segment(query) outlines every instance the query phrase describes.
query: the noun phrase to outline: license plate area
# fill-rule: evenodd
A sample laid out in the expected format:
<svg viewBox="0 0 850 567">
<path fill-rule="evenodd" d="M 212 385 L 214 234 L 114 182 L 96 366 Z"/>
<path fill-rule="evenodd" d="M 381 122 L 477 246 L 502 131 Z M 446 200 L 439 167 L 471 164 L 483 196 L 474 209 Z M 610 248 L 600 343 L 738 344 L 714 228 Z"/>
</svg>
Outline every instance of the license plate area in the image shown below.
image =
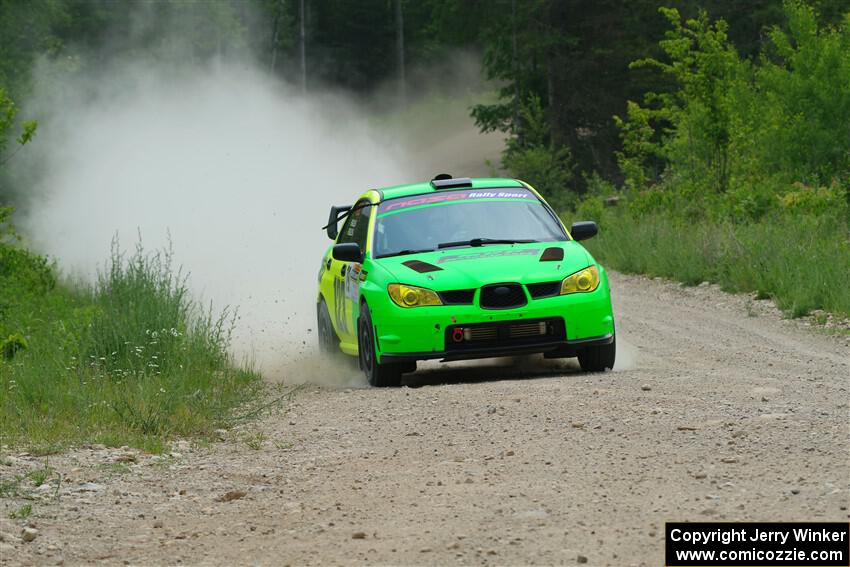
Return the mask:
<svg viewBox="0 0 850 567">
<path fill-rule="evenodd" d="M 518 346 L 552 342 L 565 340 L 565 331 L 563 319 L 556 317 L 535 319 L 517 319 L 497 322 L 462 324 L 458 324 L 447 327 L 445 333 L 446 352 L 497 346 Z"/>
</svg>

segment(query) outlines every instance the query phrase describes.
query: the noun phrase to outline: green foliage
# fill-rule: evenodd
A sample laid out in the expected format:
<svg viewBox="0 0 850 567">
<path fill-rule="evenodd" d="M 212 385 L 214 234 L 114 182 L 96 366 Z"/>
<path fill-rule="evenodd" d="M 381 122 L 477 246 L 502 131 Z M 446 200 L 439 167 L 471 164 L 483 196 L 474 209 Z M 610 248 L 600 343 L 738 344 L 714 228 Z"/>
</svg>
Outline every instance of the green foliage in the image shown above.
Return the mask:
<svg viewBox="0 0 850 567">
<path fill-rule="evenodd" d="M 16 129 L 16 117 L 18 113 L 18 109 L 15 103 L 9 96 L 6 90 L 0 87 L 0 166 L 8 161 L 11 156 L 4 156 L 3 154 L 8 143 L 7 135 Z M 25 121 L 20 124 L 20 133 L 15 140 L 21 147 L 31 141 L 35 135 L 38 123 L 34 120 Z M 4 218 L 0 215 L 0 224 Z"/>
<path fill-rule="evenodd" d="M 568 189 L 568 183 L 572 176 L 568 166 L 569 162 L 569 151 L 566 147 L 559 150 L 552 150 L 545 146 L 534 146 L 506 153 L 503 159 L 503 165 L 514 177 L 527 181 L 551 201 L 552 205 L 561 208 L 569 206 L 574 199 L 574 194 Z"/>
<path fill-rule="evenodd" d="M 804 214 L 820 216 L 834 216 L 838 218 L 850 218 L 850 202 L 847 198 L 848 186 L 842 187 L 837 182 L 833 182 L 829 187 L 813 187 L 798 183 L 794 185 L 794 190 L 786 193 L 779 197 L 780 208 L 785 212 L 797 215 Z"/>
<path fill-rule="evenodd" d="M 112 445 L 128 444 L 157 451 L 171 435 L 206 434 L 228 422 L 235 407 L 258 398 L 260 377 L 249 369 L 239 367 L 230 355 L 230 331 L 233 319 L 226 312 L 217 317 L 190 299 L 185 279 L 172 268 L 170 252 L 146 254 L 140 246 L 126 259 L 117 247 L 94 289 L 76 289 L 57 284 L 49 262 L 6 242 L 0 250 L 17 258 L 16 264 L 0 264 L 5 269 L 0 275 L 0 336 L 12 335 L 28 347 L 0 362 L 0 435 L 6 443 L 53 447 L 65 443 L 98 441 Z M 29 285 L 42 282 L 46 272 L 54 285 Z"/>
<path fill-rule="evenodd" d="M 46 458 L 44 465 L 31 471 L 26 475 L 36 487 L 46 483 L 57 471 L 49 465 L 49 462 Z"/>
<path fill-rule="evenodd" d="M 661 9 L 672 26 L 660 44 L 666 59 L 648 58 L 634 62 L 633 67 L 653 67 L 661 70 L 675 82 L 673 91 L 647 94 L 644 105 L 629 103 L 625 119 L 616 119 L 624 146 L 618 158 L 628 189 L 637 190 L 659 181 L 668 190 L 687 194 L 687 199 L 703 199 L 703 208 L 711 214 L 717 213 L 714 204 L 738 220 L 759 219 L 777 207 L 780 198 L 796 182 L 817 185 L 846 184 L 850 176 L 850 138 L 845 131 L 850 119 L 850 83 L 840 78 L 850 75 L 850 15 L 836 27 L 820 28 L 813 8 L 798 0 L 789 0 L 784 3 L 785 27 L 774 26 L 768 34 L 769 42 L 753 65 L 739 56 L 727 37 L 725 21 L 711 22 L 703 12 L 698 18 L 683 21 L 676 9 Z M 709 194 L 730 192 L 730 196 L 718 201 Z"/>
<path fill-rule="evenodd" d="M 675 278 L 690 284 L 712 280 L 733 291 L 755 291 L 760 297 L 773 297 L 779 306 L 795 317 L 817 308 L 844 314 L 850 313 L 847 283 L 850 279 L 850 138 L 846 131 L 850 112 L 850 14 L 833 27 L 820 27 L 814 9 L 799 0 L 787 0 L 784 5 L 785 26 L 772 26 L 763 53 L 752 63 L 740 57 L 729 42 L 724 21 L 713 23 L 704 15 L 683 22 L 676 10 L 663 10 L 672 27 L 661 44 L 666 60 L 644 59 L 634 65 L 658 67 L 675 81 L 673 90 L 645 96 L 645 105 L 630 104 L 625 119 L 617 121 L 624 147 L 618 158 L 626 179 L 629 202 L 616 213 L 607 213 L 603 237 L 590 245 L 615 268 Z"/>
<path fill-rule="evenodd" d="M 26 504 L 15 510 L 9 513 L 9 519 L 19 519 L 23 520 L 28 518 L 32 513 L 32 504 Z"/>
<path fill-rule="evenodd" d="M 570 168 L 570 156 L 568 148 L 551 149 L 549 126 L 539 97 L 531 94 L 529 98 L 520 111 L 525 127 L 525 134 L 522 139 L 515 137 L 509 139 L 503 158 L 503 165 L 514 177 L 527 181 L 545 196 L 552 201 L 553 205 L 562 208 L 570 205 L 574 195 L 569 191 L 568 184 L 572 176 Z"/>
<path fill-rule="evenodd" d="M 93 302 L 95 309 L 83 355 L 108 371 L 125 376 L 139 376 L 151 373 L 158 375 L 180 372 L 195 373 L 213 372 L 226 365 L 233 319 L 225 311 L 217 317 L 203 311 L 191 300 L 185 277 L 173 269 L 171 250 L 146 255 L 139 244 L 131 258 L 125 258 L 114 241 L 110 261 L 105 271 L 101 273 L 94 291 Z"/>
<path fill-rule="evenodd" d="M 571 215 L 574 219 L 581 220 L 597 220 L 604 217 L 606 206 L 616 206 L 621 198 L 621 194 L 613 184 L 607 181 L 598 174 L 594 173 L 586 178 L 587 190 L 580 200 L 575 204 L 575 211 Z M 611 205 L 606 205 L 607 199 L 613 199 L 616 201 Z"/>
<path fill-rule="evenodd" d="M 31 252 L 16 245 L 20 238 L 9 221 L 13 209 L 9 207 L 0 207 L 0 279 L 9 297 L 17 297 L 34 293 L 40 293 L 53 288 L 56 282 L 52 265 L 46 257 Z M 3 303 L 0 301 L 0 316 L 3 311 Z"/>
<path fill-rule="evenodd" d="M 665 93 L 647 95 L 644 105 L 630 104 L 625 119 L 618 121 L 624 149 L 618 157 L 626 178 L 627 200 L 616 210 L 602 210 L 603 231 L 589 246 L 604 261 L 621 270 L 675 278 L 691 285 L 710 280 L 731 291 L 753 291 L 760 297 L 770 297 L 793 317 L 818 309 L 850 315 L 847 283 L 850 279 L 850 199 L 850 139 L 845 132 L 850 119 L 850 49 L 850 15 L 836 27 L 820 28 L 813 8 L 797 0 L 784 3 L 786 26 L 771 28 L 768 46 L 752 64 L 738 55 L 729 43 L 724 22 L 711 23 L 705 15 L 683 21 L 675 10 L 663 10 L 673 27 L 661 43 L 666 60 L 644 59 L 635 65 L 657 67 L 674 80 L 675 88 Z M 653 169 L 661 158 L 663 169 Z M 596 205 L 581 203 L 579 209 Z"/>
<path fill-rule="evenodd" d="M 742 224 L 727 220 L 701 220 L 696 222 L 660 213 L 637 217 L 626 209 L 608 209 L 603 219 L 599 237 L 587 242 L 591 252 L 602 262 L 618 270 L 672 278 L 694 286 L 704 280 L 718 283 L 729 292 L 754 292 L 761 298 L 773 298 L 779 307 L 792 316 L 801 316 L 816 308 L 850 316 L 850 296 L 847 292 L 847 283 L 850 279 L 850 243 L 847 239 L 847 225 L 837 218 L 808 215 L 768 218 L 761 221 Z"/>
<path fill-rule="evenodd" d="M 0 340 L 0 356 L 7 360 L 11 360 L 18 351 L 28 348 L 28 342 L 25 337 L 18 333 L 13 333 L 4 339 Z"/>
<path fill-rule="evenodd" d="M 644 163 L 649 157 L 659 155 L 668 160 L 672 166 L 687 171 L 692 182 L 703 184 L 708 189 L 722 192 L 728 190 L 732 166 L 730 152 L 736 109 L 734 97 L 746 82 L 748 70 L 727 37 L 727 24 L 722 20 L 712 23 L 704 11 L 697 18 L 683 21 L 677 9 L 661 8 L 672 28 L 660 43 L 668 61 L 650 58 L 634 61 L 632 68 L 651 66 L 657 68 L 673 79 L 678 88 L 674 92 L 648 93 L 645 97 L 648 107 L 643 108 L 632 102 L 628 107 L 626 119 L 617 119 L 624 144 L 623 152 L 617 156 L 631 186 L 642 186 L 647 180 Z M 663 131 L 663 143 L 659 146 L 651 142 L 653 135 L 650 124 L 653 120 Z"/>
<path fill-rule="evenodd" d="M 10 90 L 13 97 L 20 99 L 27 91 L 29 72 L 34 59 L 40 54 L 55 54 L 61 44 L 58 31 L 69 22 L 71 4 L 78 3 L 78 0 L 40 0 L 36 2 L 23 2 L 11 0 L 2 0 L 0 4 L 0 87 L 5 87 Z"/>
<path fill-rule="evenodd" d="M 555 148 L 569 147 L 574 172 L 588 173 L 596 171 L 611 181 L 619 177 L 613 153 L 618 150 L 618 133 L 611 119 L 613 114 L 623 114 L 627 100 L 636 99 L 649 87 L 658 91 L 667 80 L 648 73 L 629 73 L 628 64 L 634 57 L 645 57 L 655 53 L 664 22 L 657 12 L 656 0 L 635 0 L 628 2 L 563 2 L 555 0 L 494 0 L 485 4 L 490 18 L 483 23 L 482 39 L 485 75 L 499 83 L 499 100 L 476 106 L 472 115 L 482 130 L 501 130 L 523 137 L 525 125 L 519 112 L 520 104 L 533 94 L 539 97 L 546 112 Z M 585 175 L 574 175 L 569 184 L 574 191 L 584 191 Z M 692 7 L 696 1 L 687 0 L 679 3 Z"/>
<path fill-rule="evenodd" d="M 850 121 L 850 82 L 844 79 L 850 75 L 850 14 L 835 28 L 819 28 L 814 10 L 799 0 L 789 0 L 785 3 L 787 30 L 775 26 L 769 34 L 771 44 L 756 73 L 755 82 L 758 104 L 741 110 L 753 111 L 749 127 L 752 137 L 751 150 L 757 162 L 764 170 L 783 172 L 792 180 L 810 183 L 829 183 L 834 176 L 847 179 L 850 174 L 850 140 L 846 126 Z"/>
<path fill-rule="evenodd" d="M 658 158 L 663 156 L 661 147 L 656 138 L 657 134 L 651 123 L 657 113 L 636 103 L 628 101 L 625 119 L 615 116 L 614 121 L 620 131 L 623 149 L 615 153 L 624 178 L 624 184 L 626 188 L 634 190 L 644 188 L 649 182 L 658 178 L 660 172 L 652 170 L 652 158 Z"/>
</svg>

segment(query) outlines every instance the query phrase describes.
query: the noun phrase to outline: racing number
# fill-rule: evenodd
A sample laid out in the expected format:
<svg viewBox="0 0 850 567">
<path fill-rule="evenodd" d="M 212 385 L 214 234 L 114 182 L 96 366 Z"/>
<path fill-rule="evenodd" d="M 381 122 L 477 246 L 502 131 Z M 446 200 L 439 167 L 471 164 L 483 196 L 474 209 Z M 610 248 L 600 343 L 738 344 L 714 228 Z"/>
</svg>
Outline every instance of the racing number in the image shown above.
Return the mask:
<svg viewBox="0 0 850 567">
<path fill-rule="evenodd" d="M 346 309 L 345 280 L 336 273 L 334 276 L 334 290 L 333 294 L 334 298 L 334 317 L 336 321 L 337 327 L 340 333 L 349 333 L 349 330 L 346 315 Z"/>
<path fill-rule="evenodd" d="M 359 310 L 354 308 L 358 304 L 361 268 L 359 264 L 334 261 L 332 266 L 334 318 L 338 333 L 351 341 L 356 341 L 356 329 L 354 325 L 354 319 Z M 360 247 L 365 253 L 372 206 L 368 200 L 361 200 L 356 203 L 341 230 L 337 243 L 357 243 Z"/>
</svg>

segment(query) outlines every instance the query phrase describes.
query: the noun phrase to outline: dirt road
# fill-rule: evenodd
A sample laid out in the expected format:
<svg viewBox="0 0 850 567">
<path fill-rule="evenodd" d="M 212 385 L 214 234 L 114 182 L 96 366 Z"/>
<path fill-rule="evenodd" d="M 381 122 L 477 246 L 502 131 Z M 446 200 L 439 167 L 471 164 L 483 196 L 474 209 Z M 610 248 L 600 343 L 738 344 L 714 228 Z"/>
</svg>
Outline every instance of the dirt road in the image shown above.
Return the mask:
<svg viewBox="0 0 850 567">
<path fill-rule="evenodd" d="M 547 367 L 522 358 L 510 365 L 428 367 L 407 387 L 395 390 L 304 388 L 286 408 L 243 429 L 221 433 L 225 440 L 202 447 L 178 442 L 171 457 L 161 459 L 122 449 L 80 449 L 49 461 L 64 477 L 58 491 L 50 483 L 32 491 L 36 500 L 0 499 L 0 564 L 81 564 L 519 564 L 662 565 L 665 520 L 846 520 L 848 516 L 848 402 L 850 341 L 780 318 L 767 303 L 724 294 L 709 286 L 686 288 L 670 283 L 613 274 L 621 369 L 601 375 L 582 374 L 573 362 Z M 26 521 L 4 519 L 28 501 L 33 507 L 34 540 L 26 543 L 17 538 Z M 42 466 L 43 459 L 14 454 L 0 469 L 2 476 Z"/>
</svg>

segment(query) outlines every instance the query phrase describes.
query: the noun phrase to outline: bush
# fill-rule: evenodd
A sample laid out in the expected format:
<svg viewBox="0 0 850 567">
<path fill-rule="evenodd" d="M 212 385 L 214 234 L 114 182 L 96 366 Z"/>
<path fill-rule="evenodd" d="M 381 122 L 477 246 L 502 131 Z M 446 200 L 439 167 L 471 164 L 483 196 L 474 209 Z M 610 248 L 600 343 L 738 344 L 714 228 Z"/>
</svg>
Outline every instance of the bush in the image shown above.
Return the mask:
<svg viewBox="0 0 850 567">
<path fill-rule="evenodd" d="M 549 125 L 539 97 L 532 94 L 523 105 L 520 112 L 523 126 L 522 136 L 516 136 L 508 140 L 507 147 L 503 154 L 502 165 L 514 177 L 528 182 L 548 200 L 554 208 L 561 209 L 574 206 L 575 194 L 568 190 L 568 184 L 572 177 L 570 152 L 567 147 L 553 148 L 551 142 Z"/>
<path fill-rule="evenodd" d="M 535 146 L 514 151 L 506 154 L 503 160 L 504 167 L 509 170 L 514 177 L 528 182 L 538 190 L 550 203 L 555 208 L 566 208 L 574 205 L 575 195 L 567 189 L 567 185 L 572 175 L 566 166 L 569 158 L 569 153 L 567 149 L 556 151 L 544 146 Z"/>
<path fill-rule="evenodd" d="M 847 218 L 849 206 L 846 196 L 847 189 L 840 186 L 837 181 L 828 187 L 811 187 L 798 183 L 793 186 L 795 190 L 787 192 L 779 197 L 779 204 L 784 211 L 797 215 L 803 214 L 808 215 L 835 216 L 839 218 Z"/>
<path fill-rule="evenodd" d="M 673 80 L 672 91 L 646 94 L 642 105 L 630 101 L 625 118 L 617 120 L 624 148 L 617 156 L 626 181 L 626 207 L 604 212 L 601 236 L 588 244 L 602 260 L 621 270 L 668 277 L 692 284 L 714 280 L 730 291 L 753 291 L 762 297 L 771 297 L 793 317 L 817 308 L 850 315 L 850 245 L 848 227 L 850 220 L 850 139 L 846 131 L 850 118 L 850 17 L 834 28 L 819 28 L 813 8 L 799 0 L 785 0 L 786 27 L 771 29 L 762 56 L 751 61 L 740 57 L 728 37 L 725 21 L 710 22 L 705 13 L 684 21 L 675 9 L 661 9 L 671 26 L 660 46 L 664 58 L 639 60 L 632 65 L 657 67 Z M 584 200 L 577 209 L 598 208 L 598 203 Z"/>
<path fill-rule="evenodd" d="M 15 333 L 8 336 L 7 338 L 0 341 L 0 355 L 7 360 L 11 360 L 18 351 L 26 349 L 28 347 L 28 343 L 25 337 L 17 333 Z"/>
<path fill-rule="evenodd" d="M 740 292 L 751 291 L 763 298 L 772 297 L 779 307 L 792 316 L 801 316 L 816 308 L 850 316 L 850 296 L 847 292 L 847 283 L 850 279 L 850 245 L 846 223 L 830 217 L 806 215 L 792 217 L 775 216 L 756 222 L 742 224 L 729 221 L 703 220 L 696 222 L 659 213 L 635 217 L 628 209 L 610 210 L 605 212 L 599 237 L 588 242 L 588 247 L 598 260 L 622 271 L 667 277 L 692 285 L 707 281 L 719 283 L 726 291 Z"/>
<path fill-rule="evenodd" d="M 676 9 L 661 8 L 671 27 L 659 45 L 665 57 L 639 60 L 631 65 L 656 67 L 674 81 L 671 92 L 647 93 L 642 104 L 628 102 L 625 118 L 615 118 L 624 147 L 617 155 L 628 189 L 639 190 L 659 182 L 669 190 L 686 191 L 697 198 L 714 193 L 734 193 L 729 203 L 729 213 L 739 219 L 758 220 L 776 207 L 776 199 L 795 181 L 815 186 L 828 185 L 836 178 L 845 180 L 850 167 L 850 138 L 845 129 L 850 120 L 850 83 L 843 79 L 850 74 L 850 17 L 834 28 L 819 28 L 814 8 L 799 0 L 787 0 L 784 4 L 785 26 L 771 29 L 761 57 L 752 62 L 740 56 L 726 34 L 728 26 L 722 19 L 712 23 L 704 12 L 694 19 L 683 20 Z"/>
<path fill-rule="evenodd" d="M 93 289 L 74 289 L 59 285 L 23 296 L 5 287 L 0 290 L 0 300 L 7 310 L 6 324 L 18 329 L 28 348 L 15 348 L 15 354 L 0 365 L 0 434 L 6 443 L 50 444 L 94 441 L 112 444 L 126 444 L 157 450 L 170 435 L 206 434 L 227 423 L 236 407 L 257 398 L 260 386 L 259 376 L 248 368 L 240 368 L 229 353 L 232 318 L 226 311 L 217 317 L 191 299 L 183 276 L 172 268 L 170 252 L 146 254 L 140 245 L 131 257 L 125 259 L 115 245 L 111 259 Z"/>
</svg>

